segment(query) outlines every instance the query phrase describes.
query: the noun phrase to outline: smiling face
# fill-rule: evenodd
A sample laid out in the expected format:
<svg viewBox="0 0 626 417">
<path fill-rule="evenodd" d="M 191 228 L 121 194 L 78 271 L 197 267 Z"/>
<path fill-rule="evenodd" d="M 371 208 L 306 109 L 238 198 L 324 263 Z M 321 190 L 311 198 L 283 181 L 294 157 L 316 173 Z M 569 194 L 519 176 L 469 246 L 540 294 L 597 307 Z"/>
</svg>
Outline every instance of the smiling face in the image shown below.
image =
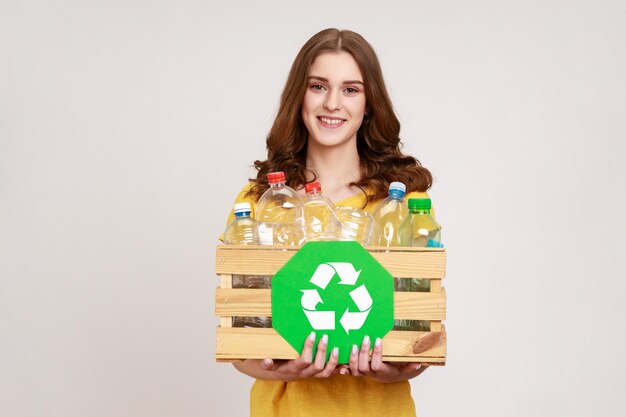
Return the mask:
<svg viewBox="0 0 626 417">
<path fill-rule="evenodd" d="M 366 107 L 366 101 L 363 78 L 360 70 L 355 60 L 349 53 L 343 51 L 319 54 L 314 61 L 309 70 L 306 93 L 303 99 L 301 113 L 305 125 L 309 133 L 309 145 L 319 145 L 325 147 L 334 147 L 354 142 L 356 145 L 356 134 L 362 123 Z"/>
</svg>

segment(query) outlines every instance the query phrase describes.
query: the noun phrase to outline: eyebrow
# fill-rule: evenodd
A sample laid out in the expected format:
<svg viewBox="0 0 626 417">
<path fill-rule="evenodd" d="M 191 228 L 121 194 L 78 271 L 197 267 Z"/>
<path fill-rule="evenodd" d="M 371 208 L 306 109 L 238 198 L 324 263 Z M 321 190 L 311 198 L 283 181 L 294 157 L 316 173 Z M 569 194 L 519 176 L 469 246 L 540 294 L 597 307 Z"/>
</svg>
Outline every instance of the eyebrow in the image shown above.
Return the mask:
<svg viewBox="0 0 626 417">
<path fill-rule="evenodd" d="M 362 81 L 358 80 L 345 80 L 347 81 L 343 81 L 342 84 L 357 84 L 364 85 L 364 83 Z M 328 83 L 329 81 L 328 79 L 323 77 L 317 76 L 308 76 L 309 80 L 312 79 L 313 79 Z"/>
</svg>

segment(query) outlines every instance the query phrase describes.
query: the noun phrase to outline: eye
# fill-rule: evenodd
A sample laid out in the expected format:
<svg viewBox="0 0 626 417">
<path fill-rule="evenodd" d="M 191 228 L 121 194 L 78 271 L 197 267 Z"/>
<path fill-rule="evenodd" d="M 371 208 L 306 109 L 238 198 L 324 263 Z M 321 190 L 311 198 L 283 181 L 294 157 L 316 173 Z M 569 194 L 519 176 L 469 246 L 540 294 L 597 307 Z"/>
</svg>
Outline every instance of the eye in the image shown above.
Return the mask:
<svg viewBox="0 0 626 417">
<path fill-rule="evenodd" d="M 312 84 L 310 87 L 312 90 L 321 91 L 325 90 L 325 87 L 323 85 L 319 84 Z"/>
<path fill-rule="evenodd" d="M 344 91 L 349 94 L 354 94 L 359 92 L 359 90 L 355 88 L 351 87 L 347 87 Z"/>
</svg>

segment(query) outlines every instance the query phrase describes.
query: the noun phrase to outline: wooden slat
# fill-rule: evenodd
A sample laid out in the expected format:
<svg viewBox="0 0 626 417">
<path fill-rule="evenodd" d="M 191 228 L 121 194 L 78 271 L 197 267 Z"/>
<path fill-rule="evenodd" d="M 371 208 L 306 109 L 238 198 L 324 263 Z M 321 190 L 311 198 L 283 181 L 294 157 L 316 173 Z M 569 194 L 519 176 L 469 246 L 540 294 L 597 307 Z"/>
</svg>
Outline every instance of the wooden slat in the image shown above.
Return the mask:
<svg viewBox="0 0 626 417">
<path fill-rule="evenodd" d="M 232 275 L 228 274 L 222 274 L 219 276 L 220 280 L 220 288 L 228 289 L 232 288 Z"/>
<path fill-rule="evenodd" d="M 445 291 L 440 293 L 418 292 L 394 292 L 394 319 L 427 320 L 445 320 L 446 314 L 446 296 Z"/>
<path fill-rule="evenodd" d="M 397 356 L 383 355 L 384 361 L 389 362 L 418 362 L 430 366 L 441 366 L 445 365 L 446 357 L 430 357 L 426 356 L 414 357 L 407 357 Z M 266 356 L 261 356 L 253 358 L 242 358 L 235 355 L 227 354 L 216 354 L 215 356 L 216 362 L 240 362 L 246 359 L 264 359 Z"/>
<path fill-rule="evenodd" d="M 232 275 L 228 274 L 221 274 L 220 277 L 220 287 L 216 291 L 220 291 L 220 288 L 227 290 L 232 289 Z M 225 328 L 232 327 L 233 320 L 232 316 L 224 315 L 220 318 L 220 327 Z M 217 300 L 216 303 L 217 306 Z"/>
<path fill-rule="evenodd" d="M 216 291 L 216 298 L 215 315 L 249 316 L 256 317 L 260 316 L 271 317 L 271 289 L 224 289 L 218 288 Z"/>
<path fill-rule="evenodd" d="M 264 246 L 240 246 L 218 245 L 216 253 L 216 274 L 244 274 L 273 275 L 295 254 L 298 248 L 277 249 Z M 368 248 L 373 257 L 379 261 L 394 277 L 440 279 L 445 277 L 446 254 L 444 249 L 436 248 Z"/>
<path fill-rule="evenodd" d="M 238 246 L 229 246 L 223 245 L 217 247 L 216 258 L 216 274 L 228 273 L 232 274 L 263 275 L 274 275 L 296 252 L 296 250 L 283 250 L 271 249 L 261 246 L 251 246 L 250 248 Z"/>
<path fill-rule="evenodd" d="M 436 280 L 430 280 L 430 292 L 433 294 L 445 293 L 445 291 L 442 287 L 442 281 L 438 279 Z M 442 321 L 431 321 L 430 326 L 430 332 L 442 332 Z M 444 317 L 442 320 L 446 318 Z"/>
<path fill-rule="evenodd" d="M 276 359 L 295 359 L 299 354 L 272 328 L 217 328 L 217 341 L 216 358 L 220 360 L 258 359 L 269 357 Z M 391 331 L 383 339 L 383 360 L 388 361 L 410 361 L 434 364 L 445 364 L 446 348 L 446 333 Z"/>
<path fill-rule="evenodd" d="M 391 252 L 372 252 L 371 255 L 394 277 L 431 279 L 436 278 L 445 278 L 446 254 L 443 249 L 433 250 L 429 248 L 411 248 L 414 249 L 423 249 L 419 251 Z"/>
<path fill-rule="evenodd" d="M 217 288 L 216 293 L 216 301 L 215 314 L 222 316 L 271 316 L 271 289 L 225 289 Z M 444 291 L 439 293 L 417 292 L 394 292 L 394 319 L 433 320 L 444 320 L 446 313 L 446 295 Z"/>
</svg>

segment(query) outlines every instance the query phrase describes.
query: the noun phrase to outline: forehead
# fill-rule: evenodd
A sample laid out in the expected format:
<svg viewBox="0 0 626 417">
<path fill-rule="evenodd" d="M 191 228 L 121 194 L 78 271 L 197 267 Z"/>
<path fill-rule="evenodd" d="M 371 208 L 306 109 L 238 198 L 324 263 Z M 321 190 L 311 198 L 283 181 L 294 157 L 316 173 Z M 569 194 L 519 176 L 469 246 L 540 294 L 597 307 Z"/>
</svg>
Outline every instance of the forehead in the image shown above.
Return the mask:
<svg viewBox="0 0 626 417">
<path fill-rule="evenodd" d="M 326 78 L 334 81 L 355 80 L 364 81 L 358 65 L 352 55 L 344 51 L 339 52 L 326 52 L 317 56 L 313 62 L 309 70 L 309 76 L 316 76 Z"/>
</svg>

